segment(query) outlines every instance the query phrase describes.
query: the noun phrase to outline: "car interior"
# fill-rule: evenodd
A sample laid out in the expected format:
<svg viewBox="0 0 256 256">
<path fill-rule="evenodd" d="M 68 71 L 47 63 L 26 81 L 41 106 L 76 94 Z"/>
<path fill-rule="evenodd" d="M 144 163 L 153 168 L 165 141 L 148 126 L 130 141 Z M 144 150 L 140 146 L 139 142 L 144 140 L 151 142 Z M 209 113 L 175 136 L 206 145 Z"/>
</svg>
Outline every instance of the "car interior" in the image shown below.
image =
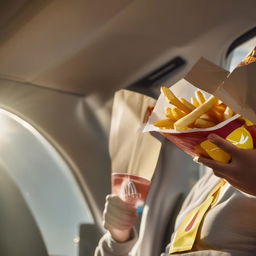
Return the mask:
<svg viewBox="0 0 256 256">
<path fill-rule="evenodd" d="M 116 91 L 126 89 L 141 93 L 157 99 L 160 93 L 160 85 L 170 86 L 185 76 L 201 56 L 228 70 L 232 70 L 248 53 L 256 44 L 256 18 L 255 14 L 256 2 L 252 0 L 215 0 L 161 0 L 111 0 L 107 1 L 89 0 L 1 0 L 0 5 L 0 142 L 0 203 L 0 256 L 89 256 L 93 254 L 99 240 L 105 232 L 102 223 L 102 214 L 106 195 L 111 194 L 111 164 L 108 147 L 113 98 Z M 156 174 L 152 181 L 152 186 L 166 186 L 160 195 L 155 195 L 156 207 L 146 210 L 149 230 L 140 251 L 140 255 L 155 256 L 161 254 L 168 241 L 173 223 L 166 220 L 167 216 L 174 218 L 184 197 L 193 185 L 205 171 L 204 167 L 193 162 L 191 157 L 167 142 L 161 154 L 166 160 L 166 165 L 162 174 Z M 152 210 L 159 211 L 159 222 L 150 220 L 150 214 Z M 156 231 L 159 225 L 167 226 L 165 232 L 160 234 Z M 161 180 L 168 179 L 168 184 Z M 164 203 L 167 197 L 170 202 Z"/>
</svg>

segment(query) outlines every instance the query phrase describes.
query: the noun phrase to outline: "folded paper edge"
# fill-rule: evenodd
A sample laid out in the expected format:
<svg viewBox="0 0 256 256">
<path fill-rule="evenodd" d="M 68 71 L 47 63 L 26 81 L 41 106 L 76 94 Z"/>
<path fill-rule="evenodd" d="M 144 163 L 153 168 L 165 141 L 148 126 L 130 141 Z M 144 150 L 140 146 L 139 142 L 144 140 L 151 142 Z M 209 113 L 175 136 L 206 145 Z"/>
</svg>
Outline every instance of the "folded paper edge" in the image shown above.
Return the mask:
<svg viewBox="0 0 256 256">
<path fill-rule="evenodd" d="M 230 73 L 224 69 L 214 64 L 206 59 L 202 57 L 197 62 L 191 69 L 188 73 L 184 78 L 186 80 L 190 83 L 194 85 L 196 87 L 208 92 L 209 93 L 214 94 L 214 93 L 217 89 L 224 81 Z"/>
</svg>

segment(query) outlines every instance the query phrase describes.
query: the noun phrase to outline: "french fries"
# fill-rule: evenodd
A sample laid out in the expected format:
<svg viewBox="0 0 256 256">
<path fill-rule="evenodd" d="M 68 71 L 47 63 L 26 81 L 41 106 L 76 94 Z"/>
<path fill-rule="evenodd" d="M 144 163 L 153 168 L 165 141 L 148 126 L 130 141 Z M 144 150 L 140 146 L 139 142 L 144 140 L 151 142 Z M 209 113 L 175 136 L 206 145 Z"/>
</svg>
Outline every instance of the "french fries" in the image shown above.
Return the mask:
<svg viewBox="0 0 256 256">
<path fill-rule="evenodd" d="M 191 97 L 191 103 L 185 99 L 176 97 L 174 93 L 170 89 L 166 87 L 161 87 L 161 91 L 165 97 L 167 101 L 175 107 L 166 107 L 165 112 L 167 119 L 160 120 L 154 123 L 155 126 L 162 129 L 174 129 L 178 131 L 194 128 L 207 128 L 212 127 L 219 123 L 224 121 L 230 118 L 235 114 L 231 109 L 218 99 L 211 95 L 207 100 L 201 90 L 197 90 L 195 93 L 195 97 Z"/>
<path fill-rule="evenodd" d="M 200 117 L 200 118 L 214 123 L 215 121 L 216 120 L 209 115 L 210 114 L 204 113 L 206 114 L 202 114 Z"/>
<path fill-rule="evenodd" d="M 185 113 L 179 109 L 177 108 L 172 108 L 171 110 L 173 117 L 177 120 L 181 119 L 182 117 L 186 116 L 186 113 Z"/>
<path fill-rule="evenodd" d="M 173 121 L 177 121 L 177 120 L 173 115 L 172 110 L 173 109 L 168 107 L 165 109 L 166 117 L 172 120 Z"/>
<path fill-rule="evenodd" d="M 191 97 L 191 104 L 195 107 L 199 107 L 200 104 L 199 103 L 196 98 Z"/>
<path fill-rule="evenodd" d="M 196 107 L 185 99 L 183 98 L 179 98 L 180 102 L 184 104 L 190 111 L 193 111 Z"/>
<path fill-rule="evenodd" d="M 203 94 L 200 90 L 197 90 L 195 93 L 197 101 L 198 101 L 201 106 L 206 100 Z"/>
<path fill-rule="evenodd" d="M 183 128 L 188 126 L 195 122 L 200 116 L 210 110 L 218 101 L 218 100 L 216 97 L 212 96 L 210 98 L 197 108 L 190 113 L 185 116 L 174 123 L 174 128 L 177 130 L 183 130 Z"/>
<path fill-rule="evenodd" d="M 200 128 L 207 128 L 211 127 L 215 125 L 215 123 L 204 119 L 198 118 L 194 123 L 195 127 Z"/>
<path fill-rule="evenodd" d="M 168 101 L 170 103 L 186 113 L 189 113 L 190 112 L 189 108 L 188 108 L 180 101 L 179 100 L 168 87 L 161 87 L 161 91 L 164 95 Z"/>
<path fill-rule="evenodd" d="M 154 125 L 162 129 L 173 129 L 173 124 L 174 122 L 170 119 L 162 119 L 164 120 L 160 120 L 154 123 Z"/>
<path fill-rule="evenodd" d="M 233 110 L 227 106 L 224 112 L 224 119 L 226 120 L 230 118 L 230 116 L 231 118 L 233 114 Z"/>
</svg>

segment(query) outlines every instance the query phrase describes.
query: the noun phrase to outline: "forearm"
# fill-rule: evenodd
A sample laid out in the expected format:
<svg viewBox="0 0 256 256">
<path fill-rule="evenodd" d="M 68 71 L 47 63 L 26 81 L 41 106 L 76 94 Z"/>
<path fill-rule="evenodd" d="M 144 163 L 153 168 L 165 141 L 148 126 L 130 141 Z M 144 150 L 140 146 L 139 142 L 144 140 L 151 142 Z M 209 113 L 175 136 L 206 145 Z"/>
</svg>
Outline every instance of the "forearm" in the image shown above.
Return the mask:
<svg viewBox="0 0 256 256">
<path fill-rule="evenodd" d="M 128 256 L 130 252 L 137 240 L 138 235 L 137 234 L 137 233 L 134 228 L 131 235 L 131 237 L 127 242 L 119 243 L 112 239 L 110 234 L 108 233 L 105 234 L 100 240 L 95 252 L 94 256 Z"/>
</svg>

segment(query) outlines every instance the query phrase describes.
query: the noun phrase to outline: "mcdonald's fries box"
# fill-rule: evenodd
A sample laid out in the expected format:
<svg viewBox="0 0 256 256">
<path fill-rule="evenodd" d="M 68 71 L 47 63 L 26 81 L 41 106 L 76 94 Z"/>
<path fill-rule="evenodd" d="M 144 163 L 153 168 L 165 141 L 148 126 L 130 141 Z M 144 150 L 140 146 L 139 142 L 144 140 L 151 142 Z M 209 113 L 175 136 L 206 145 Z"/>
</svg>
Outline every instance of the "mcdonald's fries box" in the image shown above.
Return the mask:
<svg viewBox="0 0 256 256">
<path fill-rule="evenodd" d="M 135 206 L 137 210 L 137 212 L 141 212 L 148 193 L 149 187 L 151 182 L 149 179 L 135 175 L 128 174 L 122 173 L 112 173 L 111 184 L 112 182 L 112 193 L 119 196 L 123 201 L 127 202 L 131 205 Z"/>
<path fill-rule="evenodd" d="M 239 148 L 248 149 L 252 149 L 256 147 L 256 129 L 254 125 L 250 120 L 256 122 L 256 103 L 251 101 L 248 97 L 248 90 L 252 90 L 252 78 L 256 72 L 256 63 L 238 67 L 231 73 L 215 65 L 204 59 L 200 59 L 192 68 L 188 75 L 169 88 L 162 88 L 162 92 L 157 101 L 154 109 L 143 131 L 146 132 L 156 132 L 160 133 L 184 151 L 193 157 L 198 156 L 202 156 L 210 158 L 226 163 L 230 161 L 232 157 L 207 139 L 208 134 L 214 133 L 226 139 Z M 244 88 L 245 94 L 241 88 Z"/>
</svg>

